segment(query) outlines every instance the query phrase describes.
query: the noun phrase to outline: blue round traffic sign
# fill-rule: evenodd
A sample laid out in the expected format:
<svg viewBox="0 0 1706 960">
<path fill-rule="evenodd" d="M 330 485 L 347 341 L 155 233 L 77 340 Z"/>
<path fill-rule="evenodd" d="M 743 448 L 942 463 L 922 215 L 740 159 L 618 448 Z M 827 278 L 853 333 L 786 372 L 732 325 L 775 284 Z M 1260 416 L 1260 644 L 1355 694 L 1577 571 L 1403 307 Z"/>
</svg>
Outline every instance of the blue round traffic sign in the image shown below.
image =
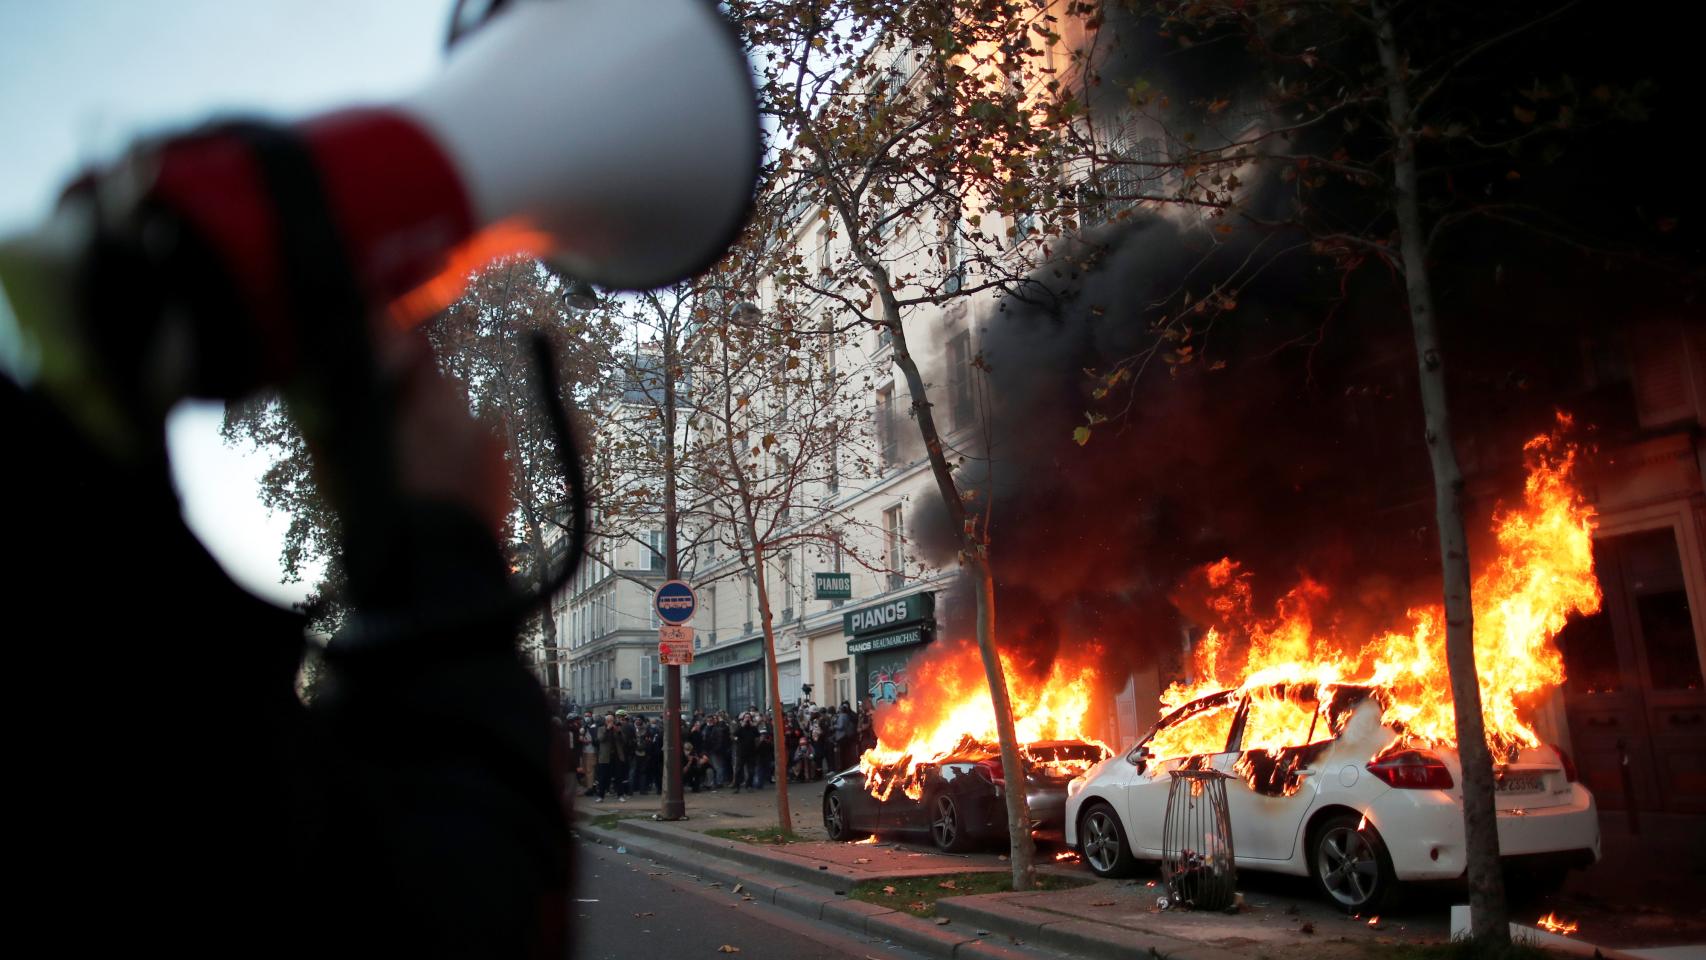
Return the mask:
<svg viewBox="0 0 1706 960">
<path fill-rule="evenodd" d="M 672 580 L 660 586 L 654 595 L 654 604 L 660 618 L 663 622 L 674 625 L 684 624 L 691 619 L 696 609 L 696 596 L 691 586 L 684 581 Z"/>
</svg>

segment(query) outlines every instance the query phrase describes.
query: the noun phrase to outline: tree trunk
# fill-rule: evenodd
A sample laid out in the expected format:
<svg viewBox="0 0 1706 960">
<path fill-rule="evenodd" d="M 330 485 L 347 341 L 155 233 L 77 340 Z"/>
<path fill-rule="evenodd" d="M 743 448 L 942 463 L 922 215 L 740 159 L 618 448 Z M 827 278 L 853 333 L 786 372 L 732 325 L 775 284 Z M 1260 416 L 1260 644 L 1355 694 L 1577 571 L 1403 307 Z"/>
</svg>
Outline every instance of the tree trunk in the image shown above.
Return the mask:
<svg viewBox="0 0 1706 960">
<path fill-rule="evenodd" d="M 549 556 L 544 544 L 542 526 L 531 492 L 530 478 L 524 474 L 519 477 L 520 483 L 513 488 L 512 493 L 522 510 L 536 588 L 542 593 L 550 577 Z M 548 689 L 553 715 L 562 710 L 561 696 L 562 690 L 556 644 L 556 625 L 553 607 L 554 596 L 546 597 L 540 611 L 543 647 L 547 657 L 544 681 Z M 503 424 L 509 449 L 515 452 L 518 442 L 514 428 L 506 414 Z M 505 385 L 512 399 L 515 394 L 506 380 Z"/>
<path fill-rule="evenodd" d="M 758 597 L 769 690 L 773 713 L 779 724 L 781 709 L 772 611 L 768 600 L 767 581 L 763 565 L 765 554 L 756 534 L 756 525 L 748 506 L 746 524 Z M 779 834 L 787 839 L 793 836 L 790 802 L 785 761 L 777 769 L 777 809 Z M 785 743 L 780 731 L 773 728 L 774 750 L 779 761 L 785 758 Z"/>
<path fill-rule="evenodd" d="M 561 711 L 562 684 L 556 646 L 557 638 L 553 604 L 554 597 L 547 597 L 540 610 L 543 649 L 547 659 L 544 679 L 551 698 L 551 707 L 554 714 Z M 542 590 L 550 576 L 548 551 L 544 547 L 542 532 L 531 503 L 527 502 L 523 504 L 524 522 L 527 532 L 536 586 Z"/>
<path fill-rule="evenodd" d="M 1018 748 L 1005 676 L 994 641 L 994 621 L 995 617 L 993 576 L 980 545 L 975 545 L 965 564 L 976 582 L 977 594 L 976 635 L 994 710 L 1004 778 L 1008 785 L 1005 796 L 1010 842 L 1010 860 L 1013 870 L 1013 886 L 1015 890 L 1028 890 L 1034 886 L 1035 874 L 1034 864 L 1035 848 L 1032 836 L 1025 786 L 1025 772 Z"/>
<path fill-rule="evenodd" d="M 1497 833 L 1492 762 L 1485 733 L 1473 639 L 1470 565 L 1462 508 L 1463 479 L 1452 442 L 1443 363 L 1433 305 L 1419 201 L 1415 147 L 1406 72 L 1395 39 L 1390 0 L 1375 0 L 1372 6 L 1379 55 L 1384 72 L 1394 147 L 1395 209 L 1399 225 L 1401 257 L 1417 351 L 1420 391 L 1436 494 L 1436 514 L 1443 570 L 1447 660 L 1451 682 L 1461 768 L 1469 898 L 1472 912 L 1471 936 L 1478 941 L 1509 942 L 1509 928 Z"/>
<path fill-rule="evenodd" d="M 995 619 L 993 578 L 987 563 L 986 543 L 975 538 L 967 527 L 965 506 L 943 452 L 923 380 L 910 351 L 893 293 L 880 266 L 868 261 L 865 266 L 874 273 L 883 303 L 884 321 L 892 336 L 894 361 L 905 377 L 936 485 L 950 516 L 962 566 L 972 577 L 977 591 L 977 638 L 996 720 L 1008 817 L 1013 890 L 1030 890 L 1034 884 L 1034 850 L 1025 788 L 1026 776 L 1016 740 L 1006 679 L 995 644 L 994 623 Z"/>
</svg>

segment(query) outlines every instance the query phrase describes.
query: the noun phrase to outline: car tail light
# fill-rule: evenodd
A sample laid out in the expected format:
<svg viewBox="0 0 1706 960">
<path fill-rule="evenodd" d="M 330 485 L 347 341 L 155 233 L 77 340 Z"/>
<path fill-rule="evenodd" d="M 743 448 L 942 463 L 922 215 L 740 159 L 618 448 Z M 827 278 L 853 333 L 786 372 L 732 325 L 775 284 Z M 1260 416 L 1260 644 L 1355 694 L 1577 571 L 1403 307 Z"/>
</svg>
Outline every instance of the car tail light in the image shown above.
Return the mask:
<svg viewBox="0 0 1706 960">
<path fill-rule="evenodd" d="M 1402 789 L 1451 789 L 1454 785 L 1454 781 L 1448 769 L 1438 757 L 1424 751 L 1408 750 L 1384 756 L 1368 764 L 1368 771 L 1391 787 Z"/>
<path fill-rule="evenodd" d="M 983 760 L 976 764 L 976 769 L 978 773 L 991 783 L 998 786 L 1005 786 L 1005 781 L 1001 765 L 999 760 Z"/>
<path fill-rule="evenodd" d="M 1550 746 L 1558 756 L 1567 782 L 1578 782 L 1578 771 L 1569 754 L 1562 748 L 1554 744 Z"/>
</svg>

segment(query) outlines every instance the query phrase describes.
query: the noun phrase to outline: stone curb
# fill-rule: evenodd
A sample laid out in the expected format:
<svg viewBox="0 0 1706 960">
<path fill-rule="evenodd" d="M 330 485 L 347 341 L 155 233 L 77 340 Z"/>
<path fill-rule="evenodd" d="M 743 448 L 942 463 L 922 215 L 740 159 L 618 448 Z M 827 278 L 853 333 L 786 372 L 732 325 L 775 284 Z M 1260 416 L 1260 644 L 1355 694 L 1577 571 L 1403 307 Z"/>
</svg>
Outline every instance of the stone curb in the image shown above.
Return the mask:
<svg viewBox="0 0 1706 960">
<path fill-rule="evenodd" d="M 974 926 L 994 930 L 1013 938 L 1045 948 L 1071 954 L 1104 957 L 1153 957 L 1151 950 L 1172 960 L 1245 960 L 1237 952 L 1163 935 L 1143 932 L 1087 919 L 1070 917 L 1050 911 L 1039 910 L 1012 902 L 1013 893 L 998 893 L 951 898 L 938 901 L 938 913 Z"/>
<path fill-rule="evenodd" d="M 691 828 L 676 827 L 663 823 L 640 819 L 617 822 L 618 831 L 638 833 L 651 839 L 688 847 L 703 853 L 760 868 L 798 882 L 843 889 L 865 877 L 837 870 L 833 867 L 819 869 L 818 865 L 793 858 L 782 853 L 756 849 L 744 842 L 714 838 Z"/>
<path fill-rule="evenodd" d="M 838 894 L 865 877 L 855 878 L 812 869 L 796 876 L 745 872 L 743 868 L 769 868 L 780 861 L 773 856 L 765 857 L 735 841 L 721 841 L 645 821 L 620 821 L 618 832 L 579 822 L 580 832 L 608 846 L 626 845 L 629 853 L 665 863 L 694 876 L 725 884 L 732 891 L 736 884 L 756 899 L 812 919 L 830 922 L 847 929 L 884 938 L 934 957 L 994 960 L 1036 960 L 1036 955 L 987 938 L 995 935 L 1043 949 L 1096 958 L 1148 957 L 1150 944 L 1181 960 L 1234 960 L 1234 953 L 1157 936 L 1136 944 L 1127 930 L 1001 902 L 1009 893 L 950 898 L 938 901 L 938 912 L 954 923 L 945 925 Z M 967 931 L 989 931 L 983 937 Z"/>
</svg>

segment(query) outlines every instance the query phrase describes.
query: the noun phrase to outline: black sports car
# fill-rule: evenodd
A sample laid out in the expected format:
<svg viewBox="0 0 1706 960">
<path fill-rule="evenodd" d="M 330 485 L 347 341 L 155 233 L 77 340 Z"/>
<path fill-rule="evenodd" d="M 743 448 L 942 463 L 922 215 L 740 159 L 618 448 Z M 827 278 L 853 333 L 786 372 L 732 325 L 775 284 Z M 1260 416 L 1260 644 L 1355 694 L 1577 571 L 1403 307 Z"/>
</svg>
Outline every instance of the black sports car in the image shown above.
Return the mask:
<svg viewBox="0 0 1706 960">
<path fill-rule="evenodd" d="M 956 852 L 1008 835 L 1003 779 L 998 747 L 969 740 L 931 764 L 920 764 L 912 781 L 894 785 L 880 801 L 867 789 L 865 775 L 856 767 L 828 778 L 823 798 L 824 824 L 831 840 L 858 840 L 875 833 L 925 833 L 944 851 Z M 1068 782 L 1109 755 L 1101 744 L 1071 740 L 1037 742 L 1021 746 L 1027 771 L 1027 797 L 1034 833 L 1062 829 Z M 917 797 L 908 796 L 907 785 Z"/>
</svg>

